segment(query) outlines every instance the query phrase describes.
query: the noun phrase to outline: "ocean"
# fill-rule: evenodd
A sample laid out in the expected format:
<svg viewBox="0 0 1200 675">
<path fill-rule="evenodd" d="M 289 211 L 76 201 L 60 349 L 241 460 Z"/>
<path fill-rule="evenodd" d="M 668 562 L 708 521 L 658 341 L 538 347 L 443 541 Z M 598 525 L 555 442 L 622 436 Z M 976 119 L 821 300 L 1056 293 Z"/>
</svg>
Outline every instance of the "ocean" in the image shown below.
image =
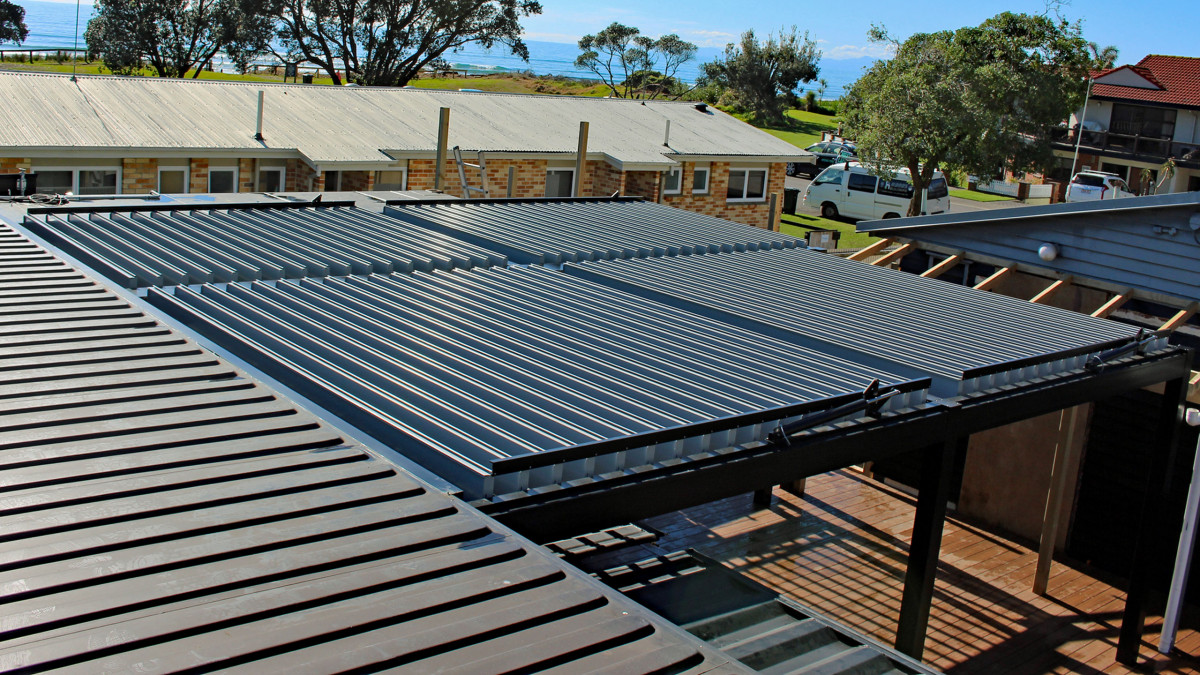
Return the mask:
<svg viewBox="0 0 1200 675">
<path fill-rule="evenodd" d="M 503 48 L 488 50 L 472 45 L 458 52 L 447 54 L 443 57 L 457 69 L 480 73 L 514 71 L 529 71 L 539 75 L 559 75 L 595 80 L 595 74 L 575 68 L 574 61 L 580 51 L 575 44 L 529 40 L 527 44 L 530 55 L 529 62 L 523 61 Z M 17 0 L 26 10 L 26 23 L 30 31 L 29 39 L 20 47 L 36 49 L 61 49 L 75 47 L 76 4 L 37 0 Z M 829 82 L 823 98 L 839 98 L 869 64 L 871 59 L 839 60 L 824 59 L 819 63 L 820 77 Z M 723 50 L 710 47 L 699 48 L 696 59 L 684 65 L 677 74 L 684 82 L 694 82 L 699 75 L 699 64 L 715 59 Z M 79 8 L 79 27 L 78 48 L 86 48 L 83 33 L 93 12 L 92 4 L 85 2 Z M 214 66 L 220 70 L 223 66 L 232 71 L 232 67 L 218 59 Z M 816 89 L 818 85 L 814 82 L 801 87 Z"/>
</svg>

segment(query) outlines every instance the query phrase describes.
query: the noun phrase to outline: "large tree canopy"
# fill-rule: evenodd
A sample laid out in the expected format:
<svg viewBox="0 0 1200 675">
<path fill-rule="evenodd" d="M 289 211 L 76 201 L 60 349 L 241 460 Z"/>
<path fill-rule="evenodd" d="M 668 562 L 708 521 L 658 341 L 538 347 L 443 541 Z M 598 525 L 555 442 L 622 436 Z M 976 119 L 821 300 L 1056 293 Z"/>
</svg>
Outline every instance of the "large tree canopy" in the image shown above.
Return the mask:
<svg viewBox="0 0 1200 675">
<path fill-rule="evenodd" d="M 780 36 L 770 35 L 765 43 L 758 42 L 752 30 L 743 33 L 739 44 L 729 44 L 721 57 L 702 66 L 701 84 L 714 84 L 725 91 L 722 101 L 748 113 L 757 121 L 778 123 L 783 121 L 784 112 L 796 103 L 795 91 L 799 83 L 816 81 L 818 74 L 818 64 L 821 54 L 806 32 L 801 36 L 794 25 L 790 31 L 781 31 Z"/>
<path fill-rule="evenodd" d="M 670 91 L 677 80 L 675 76 L 681 66 L 695 57 L 697 46 L 682 40 L 675 34 L 665 35 L 656 40 L 640 34 L 640 29 L 615 22 L 595 35 L 586 35 L 577 42 L 582 53 L 575 60 L 576 66 L 593 72 L 609 87 L 614 97 L 625 98 L 655 98 Z"/>
<path fill-rule="evenodd" d="M 26 9 L 7 0 L 0 0 L 0 42 L 11 42 L 19 44 L 28 37 L 28 29 L 24 21 Z"/>
<path fill-rule="evenodd" d="M 417 75 L 421 69 L 446 53 L 474 42 L 488 49 L 500 43 L 527 61 L 529 51 L 521 38 L 520 17 L 541 13 L 541 5 L 535 0 L 284 0 L 278 36 L 286 51 L 296 60 L 306 60 L 326 70 L 337 85 L 343 82 L 337 71 L 343 70 L 350 81 L 366 85 L 402 86 Z"/>
<path fill-rule="evenodd" d="M 190 71 L 197 78 L 201 67 L 219 51 L 224 51 L 234 63 L 242 67 L 256 54 L 265 49 L 272 33 L 272 0 L 96 0 L 96 15 L 89 21 L 85 34 L 89 53 L 102 59 L 108 69 L 117 74 L 132 74 L 146 62 L 161 77 L 185 77 Z"/>
<path fill-rule="evenodd" d="M 994 176 L 1003 165 L 1015 169 L 1048 166 L 1051 160 L 1050 131 L 1082 102 L 1090 58 L 1078 25 L 1041 16 L 1002 13 L 977 26 L 929 34 L 917 34 L 897 45 L 894 58 L 876 63 L 847 92 L 843 111 L 846 133 L 857 139 L 859 158 L 881 174 L 906 166 L 912 174 L 915 192 L 907 215 L 920 214 L 921 194 L 940 164 L 959 167 L 980 176 Z M 889 40 L 882 29 L 874 29 L 872 39 Z"/>
</svg>

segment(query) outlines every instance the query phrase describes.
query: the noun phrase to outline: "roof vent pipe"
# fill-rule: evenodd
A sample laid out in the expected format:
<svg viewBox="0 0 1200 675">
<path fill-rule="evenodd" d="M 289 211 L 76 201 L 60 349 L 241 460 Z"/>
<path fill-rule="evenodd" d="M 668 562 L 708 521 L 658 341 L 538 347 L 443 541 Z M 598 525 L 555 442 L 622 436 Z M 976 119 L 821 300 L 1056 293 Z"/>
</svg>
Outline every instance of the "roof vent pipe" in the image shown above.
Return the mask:
<svg viewBox="0 0 1200 675">
<path fill-rule="evenodd" d="M 669 139 L 671 120 L 667 119 L 666 121 L 663 146 L 669 146 Z"/>
<path fill-rule="evenodd" d="M 265 140 L 262 133 L 263 125 L 264 91 L 259 89 L 258 94 L 257 117 L 256 132 L 254 138 L 259 141 Z"/>
</svg>

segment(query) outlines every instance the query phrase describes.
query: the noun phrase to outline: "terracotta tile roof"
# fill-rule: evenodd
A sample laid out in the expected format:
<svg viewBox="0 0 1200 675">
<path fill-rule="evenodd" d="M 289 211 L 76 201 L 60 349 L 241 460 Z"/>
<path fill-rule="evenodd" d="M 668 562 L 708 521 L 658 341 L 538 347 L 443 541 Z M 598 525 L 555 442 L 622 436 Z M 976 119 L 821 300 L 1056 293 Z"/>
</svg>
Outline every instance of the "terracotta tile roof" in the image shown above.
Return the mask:
<svg viewBox="0 0 1200 675">
<path fill-rule="evenodd" d="M 1123 66 L 1095 73 L 1094 77 L 1099 78 L 1121 69 L 1130 69 L 1162 89 L 1150 89 L 1097 83 L 1093 85 L 1092 96 L 1097 97 L 1196 107 L 1200 107 L 1200 58 L 1159 55 L 1147 55 L 1135 66 Z"/>
</svg>

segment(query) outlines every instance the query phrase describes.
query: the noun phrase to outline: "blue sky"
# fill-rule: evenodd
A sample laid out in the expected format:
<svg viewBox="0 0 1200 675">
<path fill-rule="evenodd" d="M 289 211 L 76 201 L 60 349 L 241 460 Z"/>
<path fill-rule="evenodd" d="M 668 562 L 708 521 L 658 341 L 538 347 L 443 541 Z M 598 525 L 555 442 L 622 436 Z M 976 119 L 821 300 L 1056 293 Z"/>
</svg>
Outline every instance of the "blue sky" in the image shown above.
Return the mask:
<svg viewBox="0 0 1200 675">
<path fill-rule="evenodd" d="M 879 47 L 869 44 L 865 34 L 872 23 L 881 24 L 900 39 L 912 34 L 975 25 L 1001 11 L 1044 13 L 1045 0 L 1013 1 L 1002 3 L 959 1 L 904 0 L 899 2 L 858 1 L 760 0 L 753 2 L 720 0 L 541 0 L 544 14 L 524 20 L 528 39 L 575 43 L 582 34 L 594 33 L 615 20 L 640 28 L 643 34 L 654 36 L 673 32 L 701 46 L 722 47 L 750 27 L 761 35 L 794 24 L 818 41 L 825 59 L 880 57 Z M 1134 63 L 1150 53 L 1200 57 L 1200 3 L 1195 0 L 1154 0 L 1138 3 L 1127 0 L 1076 0 L 1060 8 L 1064 18 L 1083 21 L 1083 36 L 1102 45 L 1116 45 L 1120 51 L 1119 63 Z"/>
</svg>

